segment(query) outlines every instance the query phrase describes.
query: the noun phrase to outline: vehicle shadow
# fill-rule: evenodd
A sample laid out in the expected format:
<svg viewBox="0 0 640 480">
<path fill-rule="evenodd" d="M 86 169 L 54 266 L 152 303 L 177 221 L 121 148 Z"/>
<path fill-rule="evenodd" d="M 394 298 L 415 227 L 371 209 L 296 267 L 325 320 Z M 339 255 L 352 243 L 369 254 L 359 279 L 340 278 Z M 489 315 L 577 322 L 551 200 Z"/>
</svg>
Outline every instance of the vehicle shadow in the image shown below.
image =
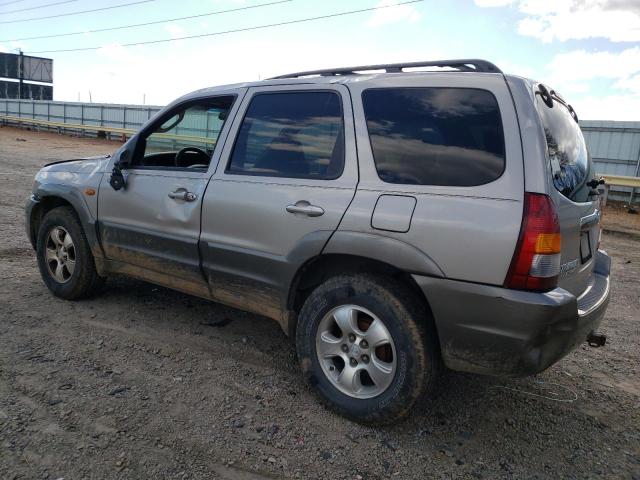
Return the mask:
<svg viewBox="0 0 640 480">
<path fill-rule="evenodd" d="M 251 357 L 251 349 L 273 356 L 273 367 L 284 370 L 294 384 L 301 390 L 306 389 L 298 370 L 294 343 L 284 333 L 276 322 L 268 318 L 137 280 L 123 277 L 111 279 L 99 299 L 101 303 L 112 303 L 127 304 L 129 309 L 153 324 L 159 331 L 180 329 L 184 334 L 200 338 L 207 336 L 230 343 L 241 342 L 248 345 L 244 355 Z M 462 426 L 482 428 L 495 421 L 514 423 L 509 415 L 522 416 L 516 409 L 523 408 L 528 412 L 535 411 L 539 414 L 555 415 L 570 407 L 578 398 L 570 378 L 561 375 L 553 369 L 533 377 L 521 378 L 510 378 L 461 373 L 443 369 L 434 390 L 417 404 L 406 423 L 419 425 L 424 429 L 437 430 L 451 423 L 451 411 L 456 411 L 456 422 Z M 383 429 L 393 432 L 396 427 L 390 426 Z M 154 314 L 161 309 L 162 315 Z"/>
<path fill-rule="evenodd" d="M 444 371 L 436 388 L 417 403 L 405 420 L 387 426 L 366 426 L 351 422 L 326 409 L 304 382 L 298 367 L 293 342 L 285 336 L 277 323 L 266 318 L 136 280 L 118 278 L 110 280 L 102 295 L 91 301 L 93 311 L 105 313 L 118 304 L 120 311 L 131 312 L 131 320 L 117 320 L 130 323 L 126 331 L 139 330 L 147 342 L 159 341 L 169 345 L 178 337 L 182 349 L 193 349 L 195 362 L 209 362 L 213 355 L 225 360 L 220 369 L 250 371 L 258 383 L 264 382 L 269 391 L 277 392 L 263 412 L 265 418 L 275 418 L 293 430 L 307 429 L 320 442 L 334 442 L 341 449 L 377 452 L 377 459 L 390 473 L 403 458 L 410 463 L 438 462 L 480 477 L 513 477 L 526 464 L 529 471 L 552 473 L 560 462 L 569 462 L 579 472 L 585 457 L 605 458 L 608 453 L 595 451 L 591 445 L 615 443 L 620 430 L 607 428 L 607 414 L 598 412 L 588 379 L 565 371 L 571 368 L 571 361 L 567 360 L 536 376 L 525 378 L 502 378 Z M 250 404 L 256 402 L 239 390 L 236 394 Z"/>
</svg>

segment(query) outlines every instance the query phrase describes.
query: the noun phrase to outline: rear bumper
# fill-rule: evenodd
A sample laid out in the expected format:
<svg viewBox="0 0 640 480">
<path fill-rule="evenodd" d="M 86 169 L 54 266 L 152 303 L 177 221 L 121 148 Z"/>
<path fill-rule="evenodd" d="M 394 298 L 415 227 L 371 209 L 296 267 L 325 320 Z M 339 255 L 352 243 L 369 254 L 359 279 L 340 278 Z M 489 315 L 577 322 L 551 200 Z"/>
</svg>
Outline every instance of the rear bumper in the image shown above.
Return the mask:
<svg viewBox="0 0 640 480">
<path fill-rule="evenodd" d="M 423 291 L 431 307 L 438 331 L 443 360 L 446 366 L 454 370 L 490 374 L 521 376 L 534 374 L 546 369 L 587 339 L 588 335 L 597 329 L 605 313 L 609 300 L 610 257 L 603 251 L 598 251 L 592 280 L 588 288 L 578 298 L 562 288 L 543 293 L 510 290 L 498 287 L 413 275 L 416 281 Z"/>
</svg>

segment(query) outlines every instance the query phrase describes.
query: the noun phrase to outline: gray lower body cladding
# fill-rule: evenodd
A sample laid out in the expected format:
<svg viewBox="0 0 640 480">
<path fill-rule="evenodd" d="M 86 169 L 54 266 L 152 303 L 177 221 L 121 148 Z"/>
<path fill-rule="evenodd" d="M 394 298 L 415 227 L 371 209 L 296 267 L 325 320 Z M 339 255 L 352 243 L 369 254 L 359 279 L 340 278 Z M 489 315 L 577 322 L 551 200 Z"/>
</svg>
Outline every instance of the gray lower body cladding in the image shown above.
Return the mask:
<svg viewBox="0 0 640 480">
<path fill-rule="evenodd" d="M 543 371 L 587 339 L 590 333 L 598 328 L 609 301 L 609 281 L 610 259 L 604 252 L 598 250 L 594 275 L 595 280 L 583 297 L 579 298 L 560 288 L 543 293 L 510 290 L 499 287 L 413 275 L 416 281 L 423 291 L 431 307 L 438 331 L 443 360 L 446 366 L 452 370 L 488 374 L 516 376 L 530 375 Z"/>
<path fill-rule="evenodd" d="M 39 202 L 32 194 L 28 199 L 25 205 L 25 227 L 27 235 L 32 246 L 35 251 L 36 247 L 36 236 L 37 232 L 32 229 L 32 222 L 31 222 L 34 209 Z"/>
</svg>

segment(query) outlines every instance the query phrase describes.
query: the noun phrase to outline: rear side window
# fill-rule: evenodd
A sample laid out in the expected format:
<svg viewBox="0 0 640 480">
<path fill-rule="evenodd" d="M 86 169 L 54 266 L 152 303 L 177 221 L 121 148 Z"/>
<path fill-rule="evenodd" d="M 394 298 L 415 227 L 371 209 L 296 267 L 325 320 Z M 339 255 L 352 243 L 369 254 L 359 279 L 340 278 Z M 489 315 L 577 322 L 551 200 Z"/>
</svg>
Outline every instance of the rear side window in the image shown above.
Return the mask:
<svg viewBox="0 0 640 480">
<path fill-rule="evenodd" d="M 495 180 L 501 176 L 505 167 L 504 135 L 497 99 L 487 90 L 458 88 L 390 88 L 365 90 L 363 94 L 363 105 L 377 172 L 382 180 L 388 183 L 449 186 L 472 186 L 481 185 Z"/>
<path fill-rule="evenodd" d="M 335 179 L 341 175 L 344 163 L 344 143 L 342 110 L 340 96 L 333 92 L 287 92 L 258 94 L 252 99 L 239 131 L 227 171 L 231 173 L 298 178 Z"/>
<path fill-rule="evenodd" d="M 544 129 L 551 166 L 551 172 L 555 188 L 568 198 L 578 201 L 587 201 L 588 188 L 582 188 L 589 173 L 590 162 L 584 138 L 578 124 L 574 119 L 566 106 L 558 100 L 551 100 L 551 108 L 546 104 L 540 95 L 536 95 L 536 104 Z"/>
</svg>

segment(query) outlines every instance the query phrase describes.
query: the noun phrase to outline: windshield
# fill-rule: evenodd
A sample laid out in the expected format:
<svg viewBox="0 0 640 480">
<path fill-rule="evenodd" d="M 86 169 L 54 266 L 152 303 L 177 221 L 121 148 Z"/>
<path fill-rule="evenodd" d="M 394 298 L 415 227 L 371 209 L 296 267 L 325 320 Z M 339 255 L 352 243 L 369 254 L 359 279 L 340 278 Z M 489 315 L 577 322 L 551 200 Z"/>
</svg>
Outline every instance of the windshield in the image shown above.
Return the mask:
<svg viewBox="0 0 640 480">
<path fill-rule="evenodd" d="M 590 174 L 591 162 L 582 133 L 578 124 L 572 115 L 567 105 L 555 98 L 547 97 L 546 101 L 537 91 L 536 98 L 536 104 L 544 129 L 551 166 L 552 177 L 555 188 L 567 197 L 576 202 L 583 202 L 588 201 L 589 188 L 584 184 Z"/>
</svg>

